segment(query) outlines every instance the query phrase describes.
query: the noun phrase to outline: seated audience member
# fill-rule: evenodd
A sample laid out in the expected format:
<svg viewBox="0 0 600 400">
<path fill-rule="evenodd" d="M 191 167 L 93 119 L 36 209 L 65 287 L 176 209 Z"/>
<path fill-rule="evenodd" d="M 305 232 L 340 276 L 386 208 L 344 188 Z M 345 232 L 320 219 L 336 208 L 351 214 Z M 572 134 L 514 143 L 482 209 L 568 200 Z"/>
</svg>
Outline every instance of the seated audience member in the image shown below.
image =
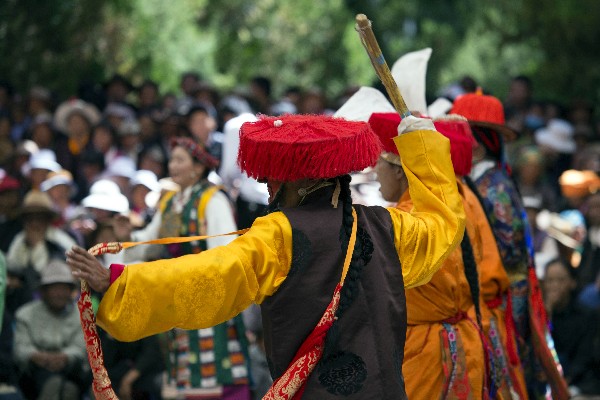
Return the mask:
<svg viewBox="0 0 600 400">
<path fill-rule="evenodd" d="M 158 336 L 152 336 L 133 342 L 122 342 L 115 339 L 103 330 L 98 329 L 104 355 L 104 363 L 116 394 L 123 400 L 160 400 L 162 373 L 164 369 L 163 359 Z"/>
<path fill-rule="evenodd" d="M 78 313 L 74 303 L 73 296 L 76 285 L 70 270 L 62 259 L 55 259 L 50 261 L 43 270 L 40 285 L 41 299 L 27 303 L 18 310 L 15 317 L 16 321 L 14 347 L 14 357 L 21 371 L 21 387 L 27 398 L 49 399 L 79 399 L 82 392 L 86 387 L 87 363 L 86 350 Z"/>
<path fill-rule="evenodd" d="M 48 195 L 44 192 L 36 191 L 31 191 L 25 197 L 23 205 L 20 211 L 24 227 L 22 231 L 16 235 L 9 247 L 7 255 L 7 262 L 10 270 L 24 277 L 26 285 L 32 290 L 36 290 L 38 286 L 40 275 L 48 264 L 49 260 L 54 257 L 63 257 L 66 250 L 75 244 L 75 240 L 63 231 L 52 226 L 57 214 Z"/>
<path fill-rule="evenodd" d="M 551 328 L 556 350 L 572 395 L 600 395 L 600 351 L 598 341 L 598 320 L 597 315 L 577 305 L 574 295 L 576 284 L 574 277 L 574 269 L 559 260 L 554 260 L 547 264 L 543 283 L 544 299 L 551 323 Z"/>
</svg>

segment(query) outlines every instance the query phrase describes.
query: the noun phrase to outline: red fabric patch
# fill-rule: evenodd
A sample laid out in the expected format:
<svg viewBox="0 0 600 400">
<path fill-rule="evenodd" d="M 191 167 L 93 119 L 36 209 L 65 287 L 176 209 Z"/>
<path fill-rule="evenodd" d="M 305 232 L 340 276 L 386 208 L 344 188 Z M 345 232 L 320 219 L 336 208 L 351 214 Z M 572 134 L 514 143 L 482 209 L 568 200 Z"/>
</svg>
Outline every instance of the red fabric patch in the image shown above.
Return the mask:
<svg viewBox="0 0 600 400">
<path fill-rule="evenodd" d="M 111 264 L 110 269 L 110 282 L 111 286 L 112 284 L 122 273 L 125 267 L 125 265 L 119 264 Z"/>
</svg>

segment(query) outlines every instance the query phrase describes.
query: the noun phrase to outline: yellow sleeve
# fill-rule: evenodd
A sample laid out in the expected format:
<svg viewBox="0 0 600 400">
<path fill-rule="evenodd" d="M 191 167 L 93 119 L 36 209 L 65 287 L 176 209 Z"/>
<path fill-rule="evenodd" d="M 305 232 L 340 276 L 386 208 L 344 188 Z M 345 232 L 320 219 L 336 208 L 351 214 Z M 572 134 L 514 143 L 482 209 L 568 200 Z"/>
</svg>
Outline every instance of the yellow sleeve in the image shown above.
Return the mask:
<svg viewBox="0 0 600 400">
<path fill-rule="evenodd" d="M 252 303 L 260 303 L 275 292 L 285 279 L 291 265 L 292 249 L 292 236 L 291 225 L 283 213 L 279 212 L 257 219 L 249 231 L 227 245 L 214 248 L 201 253 L 177 258 L 130 265 L 126 267 L 119 278 L 111 285 L 101 301 L 97 317 L 98 324 L 119 341 L 132 341 L 177 327 L 185 329 L 198 329 L 214 326 L 237 315 Z"/>
<path fill-rule="evenodd" d="M 465 221 L 463 204 L 457 189 L 456 179 L 450 157 L 449 140 L 437 132 L 420 130 L 403 134 L 394 139 L 400 155 L 405 173 L 408 179 L 410 196 L 415 206 L 410 213 L 394 208 L 388 208 L 394 224 L 395 243 L 401 263 L 405 287 L 409 288 L 427 283 L 439 268 L 444 260 L 462 239 Z"/>
</svg>

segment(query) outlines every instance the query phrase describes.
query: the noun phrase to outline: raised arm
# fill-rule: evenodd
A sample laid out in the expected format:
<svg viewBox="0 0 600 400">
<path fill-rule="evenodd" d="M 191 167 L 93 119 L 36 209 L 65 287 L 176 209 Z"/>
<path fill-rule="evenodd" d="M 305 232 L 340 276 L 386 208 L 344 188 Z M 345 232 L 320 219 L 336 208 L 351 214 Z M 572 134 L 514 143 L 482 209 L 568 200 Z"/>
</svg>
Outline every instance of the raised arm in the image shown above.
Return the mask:
<svg viewBox="0 0 600 400">
<path fill-rule="evenodd" d="M 260 303 L 267 296 L 272 295 L 286 278 L 291 262 L 291 227 L 286 217 L 281 213 L 274 213 L 256 220 L 250 231 L 225 246 L 217 247 L 195 255 L 189 255 L 177 258 L 127 266 L 117 280 L 112 283 L 103 297 L 97 317 L 97 323 L 118 340 L 131 341 L 177 327 L 185 329 L 196 329 L 210 327 L 229 319 L 238 314 L 253 302 Z"/>
<path fill-rule="evenodd" d="M 461 240 L 464 232 L 464 211 L 450 157 L 449 140 L 436 131 L 431 121 L 409 117 L 403 121 L 398 129 L 403 133 L 394 139 L 402 160 L 403 168 L 408 180 L 410 195 L 415 208 L 409 213 L 393 208 L 388 208 L 394 223 L 395 243 L 402 266 L 405 287 L 409 288 L 426 283 L 439 268 L 444 260 Z"/>
</svg>

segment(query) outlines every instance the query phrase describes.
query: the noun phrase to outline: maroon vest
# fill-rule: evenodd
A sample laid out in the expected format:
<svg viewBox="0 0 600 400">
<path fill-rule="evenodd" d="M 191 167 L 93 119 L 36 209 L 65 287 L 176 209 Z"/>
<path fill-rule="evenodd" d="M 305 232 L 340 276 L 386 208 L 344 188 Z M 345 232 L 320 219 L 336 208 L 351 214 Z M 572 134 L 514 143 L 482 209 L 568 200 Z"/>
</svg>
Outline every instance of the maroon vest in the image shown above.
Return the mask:
<svg viewBox="0 0 600 400">
<path fill-rule="evenodd" d="M 388 212 L 385 208 L 354 205 L 358 215 L 357 250 L 368 261 L 358 273 L 349 271 L 343 289 L 356 291 L 352 301 L 329 332 L 323 357 L 306 384 L 303 399 L 406 399 L 402 369 L 406 329 L 406 311 L 404 289 L 401 267 L 395 247 L 392 221 Z M 335 287 L 340 281 L 346 248 L 342 248 L 340 236 L 343 211 L 342 203 L 336 210 L 330 204 L 332 191 L 326 189 L 318 192 L 307 205 L 282 210 L 291 223 L 293 239 L 292 263 L 288 276 L 278 291 L 261 304 L 267 356 L 272 377 L 276 379 L 283 374 L 303 341 L 315 327 L 332 298 Z"/>
</svg>

